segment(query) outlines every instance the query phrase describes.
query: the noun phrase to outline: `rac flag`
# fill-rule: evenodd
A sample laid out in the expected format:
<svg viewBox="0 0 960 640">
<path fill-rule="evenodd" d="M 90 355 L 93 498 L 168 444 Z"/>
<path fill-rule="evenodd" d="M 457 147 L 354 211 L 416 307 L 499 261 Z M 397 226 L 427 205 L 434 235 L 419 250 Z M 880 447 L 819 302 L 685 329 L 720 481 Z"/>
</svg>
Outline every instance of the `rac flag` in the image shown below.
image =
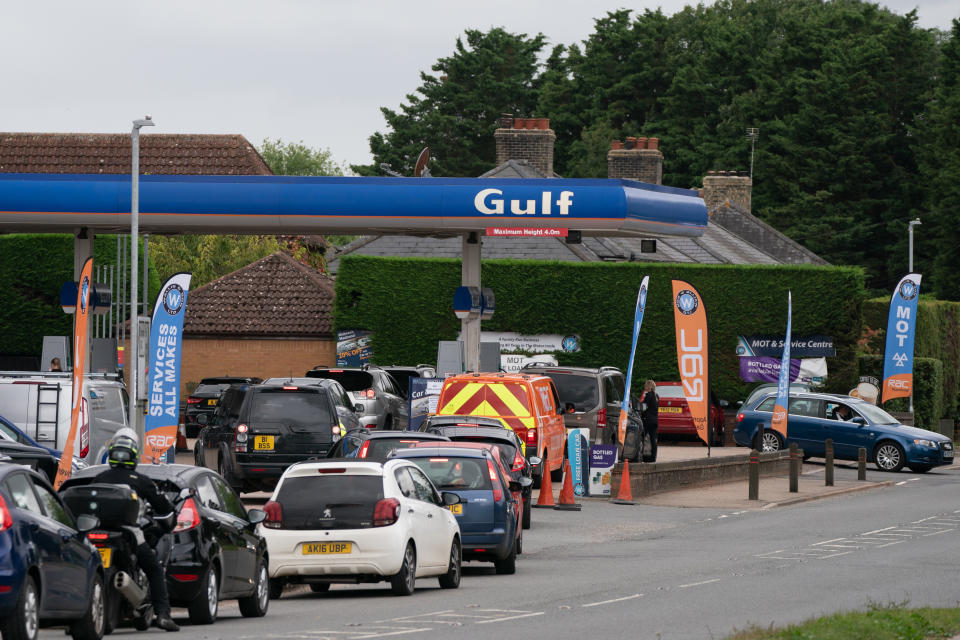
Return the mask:
<svg viewBox="0 0 960 640">
<path fill-rule="evenodd" d="M 911 273 L 902 278 L 891 297 L 886 334 L 881 404 L 898 397 L 909 397 L 913 390 L 913 363 L 917 308 L 921 278 L 921 274 Z"/>
<path fill-rule="evenodd" d="M 649 276 L 643 276 L 637 298 L 630 355 L 623 400 L 618 423 L 618 442 L 623 443 L 625 439 L 628 418 L 631 384 L 635 353 L 639 331 L 641 327 L 647 296 Z"/>
<path fill-rule="evenodd" d="M 709 446 L 710 442 L 709 431 L 708 327 L 706 308 L 698 291 L 689 283 L 678 280 L 672 280 L 677 353 L 677 357 L 683 390 L 699 437 Z"/>
<path fill-rule="evenodd" d="M 785 338 L 778 380 L 778 391 L 771 420 L 771 428 L 781 434 L 785 439 L 787 435 L 788 425 L 789 392 L 790 386 L 790 355 L 791 333 L 792 301 L 792 294 L 788 290 L 788 312 Z M 758 445 L 762 451 L 762 438 Z"/>
<path fill-rule="evenodd" d="M 71 476 L 74 451 L 74 442 L 80 422 L 84 403 L 83 392 L 84 373 L 87 348 L 90 307 L 90 297 L 92 289 L 92 278 L 93 258 L 89 257 L 85 262 L 81 270 L 77 291 L 76 307 L 74 319 L 72 388 L 70 429 L 62 452 L 55 479 L 54 488 L 59 489 L 60 485 Z"/>
<path fill-rule="evenodd" d="M 179 407 L 180 369 L 182 350 L 182 330 L 191 274 L 179 273 L 170 277 L 161 288 L 153 310 L 148 358 L 149 366 L 148 399 L 148 411 L 145 422 L 145 444 L 141 457 L 144 463 L 158 463 L 162 461 L 168 448 L 175 444 L 179 419 Z"/>
</svg>

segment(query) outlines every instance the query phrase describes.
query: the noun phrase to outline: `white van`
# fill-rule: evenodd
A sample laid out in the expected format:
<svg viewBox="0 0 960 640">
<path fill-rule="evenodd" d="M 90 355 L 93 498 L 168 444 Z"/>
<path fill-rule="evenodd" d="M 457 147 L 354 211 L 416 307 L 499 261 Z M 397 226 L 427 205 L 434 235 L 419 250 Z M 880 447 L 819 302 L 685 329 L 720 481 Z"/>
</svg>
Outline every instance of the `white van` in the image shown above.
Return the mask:
<svg viewBox="0 0 960 640">
<path fill-rule="evenodd" d="M 62 451 L 69 433 L 71 416 L 72 376 L 70 372 L 8 372 L 0 372 L 0 414 L 23 431 L 40 445 Z M 80 420 L 75 438 L 73 455 L 88 464 L 96 464 L 107 442 L 117 430 L 127 425 L 127 393 L 124 383 L 116 374 L 92 374 L 85 375 Z"/>
</svg>

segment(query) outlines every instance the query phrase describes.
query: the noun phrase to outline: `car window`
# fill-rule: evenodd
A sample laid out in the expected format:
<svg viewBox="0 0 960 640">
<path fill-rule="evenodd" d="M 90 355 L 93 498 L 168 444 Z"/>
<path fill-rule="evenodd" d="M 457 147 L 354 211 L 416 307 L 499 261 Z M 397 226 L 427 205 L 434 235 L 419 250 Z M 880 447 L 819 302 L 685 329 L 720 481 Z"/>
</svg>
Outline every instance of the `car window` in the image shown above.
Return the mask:
<svg viewBox="0 0 960 640">
<path fill-rule="evenodd" d="M 341 405 L 349 411 L 353 411 L 354 403 L 341 385 L 335 381 L 331 381 L 331 391 L 335 404 Z"/>
<path fill-rule="evenodd" d="M 46 516 L 61 523 L 62 524 L 72 528 L 76 528 L 74 520 L 71 514 L 60 501 L 59 498 L 45 487 L 37 483 L 32 483 L 36 492 L 43 511 Z"/>
<path fill-rule="evenodd" d="M 7 490 L 16 506 L 36 514 L 43 514 L 38 500 L 35 494 L 31 488 L 32 484 L 24 473 L 16 473 L 8 476 L 5 482 Z"/>
<path fill-rule="evenodd" d="M 224 510 L 219 497 L 211 481 L 211 476 L 208 474 L 203 474 L 197 479 L 196 483 L 197 495 L 202 504 L 207 507 L 220 511 Z"/>
<path fill-rule="evenodd" d="M 366 458 L 379 459 L 385 459 L 388 454 L 393 450 L 406 449 L 415 445 L 419 440 L 408 438 L 399 437 L 395 438 L 372 438 L 370 439 Z"/>
<path fill-rule="evenodd" d="M 396 395 L 400 395 L 405 396 L 406 394 L 401 392 L 398 386 L 392 377 L 388 373 L 381 372 L 380 374 L 385 391 L 386 390 L 390 393 Z"/>
<path fill-rule="evenodd" d="M 606 401 L 608 404 L 615 403 L 619 404 L 622 399 L 620 392 L 615 385 L 614 378 L 610 376 L 606 376 L 604 379 L 604 386 L 606 397 Z"/>
<path fill-rule="evenodd" d="M 434 487 L 424 474 L 418 468 L 407 468 L 415 486 L 417 497 L 419 500 L 437 505 L 441 504 L 440 499 Z"/>
<path fill-rule="evenodd" d="M 280 422 L 297 426 L 329 426 L 331 422 L 331 409 L 326 394 L 313 391 L 291 391 L 280 388 L 267 388 L 255 393 L 250 404 L 248 419 L 252 422 Z"/>
<path fill-rule="evenodd" d="M 812 399 L 791 399 L 789 405 L 789 414 L 807 417 L 818 417 L 819 415 L 820 404 L 818 400 Z"/>
<path fill-rule="evenodd" d="M 366 371 L 348 370 L 331 370 L 321 369 L 306 371 L 306 377 L 315 378 L 323 378 L 337 380 L 348 392 L 359 392 L 373 387 L 374 383 L 371 373 Z"/>
<path fill-rule="evenodd" d="M 395 477 L 402 494 L 408 498 L 417 499 L 416 488 L 410 476 L 406 467 L 395 469 Z"/>
<path fill-rule="evenodd" d="M 772 412 L 774 404 L 776 400 L 776 396 L 772 396 L 764 400 L 761 404 L 757 406 L 756 411 Z"/>
<path fill-rule="evenodd" d="M 220 383 L 216 384 L 212 383 L 200 383 L 193 391 L 194 394 L 206 393 L 207 394 L 214 394 L 222 392 L 231 386 L 230 383 Z"/>
<path fill-rule="evenodd" d="M 682 399 L 687 399 L 681 385 L 657 385 L 657 393 L 660 398 Z"/>
<path fill-rule="evenodd" d="M 14 442 L 20 442 L 22 436 L 4 422 L 0 420 L 0 433 L 4 437 Z"/>
<path fill-rule="evenodd" d="M 376 503 L 383 498 L 383 477 L 379 475 L 369 475 L 338 473 L 325 473 L 314 476 L 287 477 L 281 485 L 276 500 L 283 508 L 283 525 L 285 529 L 354 529 L 371 527 Z"/>
<path fill-rule="evenodd" d="M 339 446 L 340 456 L 345 457 L 355 457 L 357 451 L 361 445 L 361 439 L 354 437 L 348 437 L 339 442 Z"/>
<path fill-rule="evenodd" d="M 441 457 L 411 459 L 430 479 L 436 487 L 443 489 L 478 490 L 491 489 L 491 484 L 485 458 L 459 458 L 445 456 Z"/>
<path fill-rule="evenodd" d="M 247 513 L 236 493 L 229 487 L 223 479 L 218 476 L 211 476 L 213 482 L 220 496 L 223 506 L 223 511 L 235 517 L 245 520 L 247 519 Z"/>
<path fill-rule="evenodd" d="M 589 411 L 599 406 L 599 387 L 597 379 L 591 376 L 551 372 L 547 374 L 554 382 L 560 401 L 559 406 L 564 406 L 568 403 L 572 403 L 577 411 Z"/>
</svg>

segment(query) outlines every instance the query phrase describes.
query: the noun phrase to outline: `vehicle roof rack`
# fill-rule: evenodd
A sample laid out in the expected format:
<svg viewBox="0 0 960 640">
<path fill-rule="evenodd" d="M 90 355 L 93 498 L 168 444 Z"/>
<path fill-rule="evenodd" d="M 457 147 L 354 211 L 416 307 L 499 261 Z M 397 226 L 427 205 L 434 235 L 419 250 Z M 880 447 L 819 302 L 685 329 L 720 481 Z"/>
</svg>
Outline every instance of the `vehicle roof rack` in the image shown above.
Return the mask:
<svg viewBox="0 0 960 640">
<path fill-rule="evenodd" d="M 69 371 L 0 371 L 0 377 L 32 379 L 39 378 L 61 378 L 65 380 L 72 380 L 73 372 Z M 84 378 L 90 379 L 122 380 L 122 375 L 118 373 L 102 372 L 91 372 L 84 374 Z"/>
</svg>

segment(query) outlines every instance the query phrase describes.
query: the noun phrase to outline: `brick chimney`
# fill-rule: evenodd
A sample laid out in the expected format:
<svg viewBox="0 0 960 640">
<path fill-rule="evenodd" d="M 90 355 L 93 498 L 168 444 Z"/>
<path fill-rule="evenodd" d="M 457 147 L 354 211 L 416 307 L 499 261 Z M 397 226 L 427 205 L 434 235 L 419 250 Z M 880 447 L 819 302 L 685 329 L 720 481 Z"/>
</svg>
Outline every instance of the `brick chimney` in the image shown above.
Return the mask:
<svg viewBox="0 0 960 640">
<path fill-rule="evenodd" d="M 725 204 L 733 205 L 751 214 L 752 179 L 745 172 L 727 171 L 709 171 L 707 176 L 703 177 L 703 188 L 700 193 L 705 202 L 708 211 L 712 211 Z"/>
<path fill-rule="evenodd" d="M 609 178 L 624 179 L 656 184 L 661 184 L 663 155 L 659 150 L 659 138 L 629 137 L 624 141 L 613 141 L 607 155 Z"/>
<path fill-rule="evenodd" d="M 500 121 L 500 127 L 494 133 L 496 144 L 496 161 L 498 165 L 511 160 L 525 160 L 548 178 L 553 176 L 553 155 L 556 136 L 549 126 L 549 118 L 515 118 L 510 114 L 503 114 Z"/>
</svg>

